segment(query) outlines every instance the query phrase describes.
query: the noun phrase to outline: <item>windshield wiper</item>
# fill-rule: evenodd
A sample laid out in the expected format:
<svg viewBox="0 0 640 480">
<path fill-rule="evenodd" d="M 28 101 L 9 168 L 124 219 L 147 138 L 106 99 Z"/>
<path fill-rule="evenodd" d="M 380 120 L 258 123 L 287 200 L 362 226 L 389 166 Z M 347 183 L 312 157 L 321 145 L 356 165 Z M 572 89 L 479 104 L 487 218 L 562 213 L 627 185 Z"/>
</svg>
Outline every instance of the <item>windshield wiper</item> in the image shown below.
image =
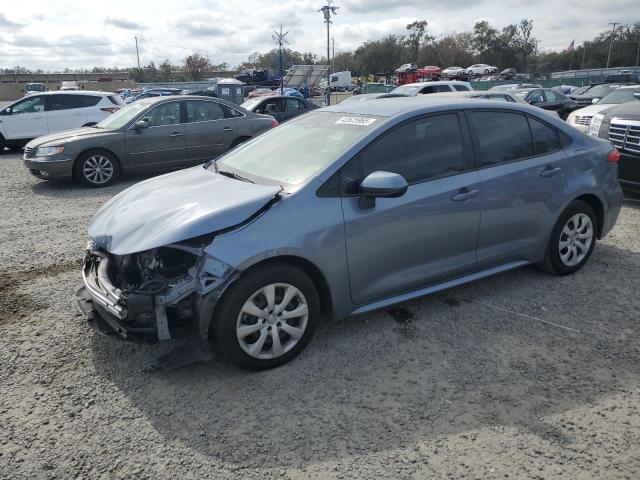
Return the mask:
<svg viewBox="0 0 640 480">
<path fill-rule="evenodd" d="M 248 182 L 251 183 L 255 183 L 247 178 L 233 172 L 217 170 L 217 173 L 232 178 L 242 181 Z M 214 165 L 216 165 L 215 163 L 214 161 Z"/>
</svg>

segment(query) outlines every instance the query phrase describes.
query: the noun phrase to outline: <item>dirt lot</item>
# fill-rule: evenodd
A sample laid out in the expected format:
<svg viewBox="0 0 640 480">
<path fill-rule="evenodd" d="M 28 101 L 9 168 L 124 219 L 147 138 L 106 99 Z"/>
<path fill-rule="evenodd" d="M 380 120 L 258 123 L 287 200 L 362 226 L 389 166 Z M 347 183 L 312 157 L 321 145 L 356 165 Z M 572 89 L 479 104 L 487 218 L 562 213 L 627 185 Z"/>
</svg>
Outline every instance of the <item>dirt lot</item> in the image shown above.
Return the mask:
<svg viewBox="0 0 640 480">
<path fill-rule="evenodd" d="M 103 202 L 139 178 L 100 191 L 45 183 L 30 177 L 16 154 L 0 154 L 0 478 L 5 479 L 221 479 L 232 478 L 399 479 L 464 478 L 559 479 L 640 478 L 640 199 L 626 201 L 616 229 L 596 247 L 590 263 L 576 275 L 557 279 L 530 267 L 402 305 L 398 308 L 323 326 L 308 349 L 293 363 L 266 373 L 247 373 L 217 361 L 168 372 L 145 373 L 143 363 L 169 350 L 172 345 L 137 345 L 94 335 L 81 316 L 74 300 L 87 221 Z"/>
</svg>

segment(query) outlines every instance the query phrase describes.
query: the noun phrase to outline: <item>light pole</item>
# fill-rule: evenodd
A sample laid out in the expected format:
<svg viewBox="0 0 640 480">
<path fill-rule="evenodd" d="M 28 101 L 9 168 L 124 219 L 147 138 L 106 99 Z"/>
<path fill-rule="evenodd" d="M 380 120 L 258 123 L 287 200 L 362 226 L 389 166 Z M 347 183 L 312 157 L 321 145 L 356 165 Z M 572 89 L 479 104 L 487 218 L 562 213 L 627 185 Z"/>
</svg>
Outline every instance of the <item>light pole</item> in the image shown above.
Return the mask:
<svg viewBox="0 0 640 480">
<path fill-rule="evenodd" d="M 619 22 L 612 22 L 608 23 L 608 25 L 612 25 L 612 30 L 610 36 L 610 43 L 608 53 L 606 68 L 609 68 L 612 48 L 613 40 L 614 35 L 616 26 L 620 24 Z"/>
<path fill-rule="evenodd" d="M 330 95 L 329 91 L 330 85 L 330 78 L 331 74 L 330 67 L 331 63 L 330 50 L 330 34 L 331 14 L 336 15 L 339 7 L 331 5 L 334 0 L 326 0 L 327 4 L 320 9 L 318 11 L 323 13 L 325 24 L 326 22 L 327 34 L 327 81 L 326 102 L 328 106 L 330 103 Z"/>
<path fill-rule="evenodd" d="M 279 50 L 279 64 L 280 86 L 280 94 L 283 95 L 284 68 L 284 64 L 283 60 L 282 49 L 283 42 L 288 44 L 288 42 L 284 37 L 290 32 L 283 33 L 282 29 L 282 25 L 280 25 L 280 32 L 274 31 L 272 37 L 274 41 L 278 44 Z"/>
</svg>

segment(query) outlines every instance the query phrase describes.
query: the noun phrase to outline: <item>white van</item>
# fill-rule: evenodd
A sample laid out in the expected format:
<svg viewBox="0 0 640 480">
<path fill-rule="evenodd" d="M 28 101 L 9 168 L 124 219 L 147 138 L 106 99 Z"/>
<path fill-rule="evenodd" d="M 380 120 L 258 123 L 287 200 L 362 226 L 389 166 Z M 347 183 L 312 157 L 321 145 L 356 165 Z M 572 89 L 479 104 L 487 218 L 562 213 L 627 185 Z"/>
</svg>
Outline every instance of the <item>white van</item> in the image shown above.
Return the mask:
<svg viewBox="0 0 640 480">
<path fill-rule="evenodd" d="M 87 124 L 93 124 L 100 121 L 124 106 L 124 102 L 119 95 L 109 92 L 87 91 L 54 91 L 29 95 L 15 102 L 4 107 L 0 111 L 0 152 L 6 146 L 10 148 L 19 148 L 32 139 L 50 133 L 77 128 Z"/>
</svg>

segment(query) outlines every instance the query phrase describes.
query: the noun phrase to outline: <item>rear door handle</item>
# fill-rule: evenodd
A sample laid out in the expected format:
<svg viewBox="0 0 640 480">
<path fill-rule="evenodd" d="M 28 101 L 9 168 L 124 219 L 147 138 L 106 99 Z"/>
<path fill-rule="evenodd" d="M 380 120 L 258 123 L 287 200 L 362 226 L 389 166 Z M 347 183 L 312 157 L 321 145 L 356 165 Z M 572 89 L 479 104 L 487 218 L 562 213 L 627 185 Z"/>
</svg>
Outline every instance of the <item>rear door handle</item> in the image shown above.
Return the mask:
<svg viewBox="0 0 640 480">
<path fill-rule="evenodd" d="M 478 195 L 480 191 L 477 189 L 469 190 L 469 189 L 465 187 L 461 189 L 460 188 L 459 193 L 458 193 L 451 198 L 451 200 L 456 201 L 464 201 L 474 197 Z"/>
<path fill-rule="evenodd" d="M 221 130 L 224 132 L 229 132 L 233 130 L 232 127 L 225 127 Z"/>
<path fill-rule="evenodd" d="M 556 175 L 560 173 L 561 173 L 562 169 L 558 167 L 553 168 L 549 166 L 543 170 L 540 174 L 541 176 L 546 178 L 555 176 Z"/>
<path fill-rule="evenodd" d="M 170 135 L 172 137 L 182 137 L 183 135 L 183 134 L 179 132 L 175 132 Z"/>
</svg>

